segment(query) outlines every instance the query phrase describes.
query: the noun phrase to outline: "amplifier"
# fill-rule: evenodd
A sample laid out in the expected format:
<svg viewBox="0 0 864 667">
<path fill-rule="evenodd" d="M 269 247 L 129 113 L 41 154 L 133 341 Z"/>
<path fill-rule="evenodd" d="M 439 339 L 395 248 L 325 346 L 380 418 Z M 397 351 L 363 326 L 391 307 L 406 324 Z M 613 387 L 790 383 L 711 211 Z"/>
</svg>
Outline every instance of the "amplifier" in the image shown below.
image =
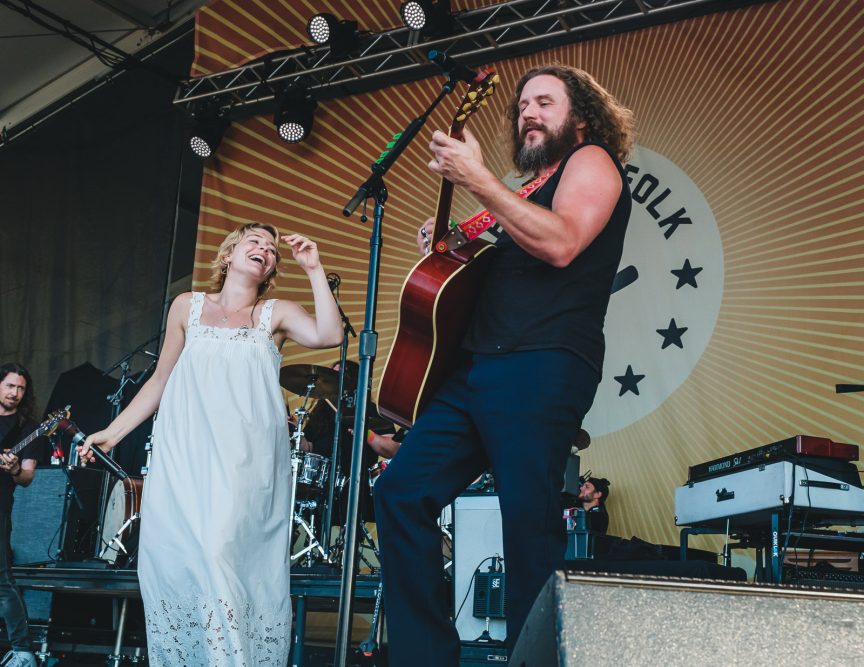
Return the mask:
<svg viewBox="0 0 864 667">
<path fill-rule="evenodd" d="M 478 617 L 477 613 L 489 612 L 489 635 L 492 640 L 503 641 L 506 637 L 506 623 L 504 619 L 506 592 L 502 592 L 501 586 L 504 582 L 503 572 L 488 567 L 503 555 L 503 540 L 498 495 L 488 493 L 481 495 L 461 495 L 453 502 L 453 555 L 454 569 L 453 584 L 455 625 L 461 640 L 470 642 L 483 636 L 486 629 L 486 616 Z"/>
</svg>

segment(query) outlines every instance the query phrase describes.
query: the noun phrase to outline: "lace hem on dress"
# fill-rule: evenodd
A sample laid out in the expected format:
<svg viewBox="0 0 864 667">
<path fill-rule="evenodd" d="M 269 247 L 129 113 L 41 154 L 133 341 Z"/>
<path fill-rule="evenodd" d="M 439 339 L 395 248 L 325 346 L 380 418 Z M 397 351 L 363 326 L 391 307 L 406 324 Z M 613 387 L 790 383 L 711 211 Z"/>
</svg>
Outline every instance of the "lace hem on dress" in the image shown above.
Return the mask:
<svg viewBox="0 0 864 667">
<path fill-rule="evenodd" d="M 290 611 L 279 613 L 273 610 L 256 609 L 253 604 L 232 602 L 198 596 L 179 600 L 162 600 L 146 614 L 150 665 L 179 666 L 192 667 L 196 666 L 253 667 L 260 665 L 280 667 L 286 664 L 290 647 L 291 627 Z"/>
</svg>

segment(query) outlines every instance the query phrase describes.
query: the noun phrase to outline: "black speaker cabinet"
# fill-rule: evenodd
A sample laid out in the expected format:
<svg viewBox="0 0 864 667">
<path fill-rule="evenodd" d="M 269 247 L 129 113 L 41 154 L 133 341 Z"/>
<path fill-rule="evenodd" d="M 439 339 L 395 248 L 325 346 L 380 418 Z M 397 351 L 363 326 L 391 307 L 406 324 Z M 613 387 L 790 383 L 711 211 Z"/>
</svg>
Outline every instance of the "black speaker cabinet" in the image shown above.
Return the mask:
<svg viewBox="0 0 864 667">
<path fill-rule="evenodd" d="M 54 560 L 58 553 L 67 480 L 62 469 L 54 467 L 38 467 L 32 482 L 28 487 L 19 487 L 15 489 L 12 517 L 12 533 L 11 540 L 14 557 L 13 563 L 17 565 L 21 564 L 38 563 Z"/>
<path fill-rule="evenodd" d="M 41 563 L 56 560 L 83 560 L 94 555 L 100 496 L 106 473 L 95 470 L 76 470 L 69 474 L 76 494 L 70 495 L 69 508 L 63 521 L 67 492 L 67 477 L 62 467 L 37 467 L 33 482 L 29 486 L 16 488 L 14 496 L 11 543 L 14 565 Z M 30 620 L 48 620 L 51 604 L 51 592 L 24 590 L 24 597 Z"/>
<path fill-rule="evenodd" d="M 61 469 L 37 468 L 33 482 L 27 487 L 19 487 L 15 489 L 12 517 L 12 528 L 11 541 L 14 565 L 51 561 L 58 552 L 59 537 L 63 519 L 63 509 L 66 490 L 66 479 Z M 30 621 L 48 621 L 52 596 L 50 592 L 25 589 L 23 595 Z"/>
<path fill-rule="evenodd" d="M 659 664 L 666 665 L 821 664 L 864 664 L 864 596 L 859 592 L 809 589 L 751 584 L 728 584 L 699 580 L 574 574 L 561 572 L 554 573 L 539 595 L 520 634 L 510 662 L 513 667 Z"/>
</svg>

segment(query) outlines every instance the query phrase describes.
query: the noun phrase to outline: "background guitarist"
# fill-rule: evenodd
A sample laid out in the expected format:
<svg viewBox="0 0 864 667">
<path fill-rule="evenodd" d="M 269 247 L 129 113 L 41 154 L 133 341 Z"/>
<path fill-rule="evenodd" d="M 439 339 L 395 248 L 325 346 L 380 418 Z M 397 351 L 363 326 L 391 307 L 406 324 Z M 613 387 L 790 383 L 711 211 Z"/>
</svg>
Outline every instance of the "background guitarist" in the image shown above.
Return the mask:
<svg viewBox="0 0 864 667">
<path fill-rule="evenodd" d="M 508 110 L 514 165 L 527 179 L 549 178 L 526 199 L 518 197 L 485 167 L 479 142 L 466 129 L 463 143 L 438 130 L 431 137 L 429 170 L 466 189 L 494 216 L 503 231 L 465 339 L 463 357 L 417 419 L 398 454 L 376 483 L 375 493 L 390 648 L 390 665 L 458 666 L 460 641 L 446 609 L 447 590 L 442 571 L 440 537 L 436 523 L 439 512 L 488 466 L 493 472 L 502 512 L 505 568 L 507 573 L 507 641 L 511 650 L 536 596 L 550 574 L 564 565 L 565 537 L 560 498 L 569 446 L 594 398 L 604 355 L 603 325 L 612 284 L 620 259 L 632 201 L 621 163 L 626 160 L 633 141 L 632 115 L 584 71 L 556 65 L 529 70 L 519 81 Z"/>
<path fill-rule="evenodd" d="M 27 667 L 36 665 L 35 658 L 30 650 L 29 633 L 26 611 L 20 594 L 12 577 L 11 549 L 10 545 L 13 496 L 16 485 L 27 486 L 33 481 L 40 448 L 44 446 L 44 439 L 38 438 L 20 452 L 20 457 L 6 452 L 37 427 L 34 391 L 30 375 L 24 367 L 15 363 L 6 363 L 0 367 L 0 548 L 0 614 L 3 618 L 7 629 L 11 650 L 0 662 L 3 666 Z"/>
</svg>

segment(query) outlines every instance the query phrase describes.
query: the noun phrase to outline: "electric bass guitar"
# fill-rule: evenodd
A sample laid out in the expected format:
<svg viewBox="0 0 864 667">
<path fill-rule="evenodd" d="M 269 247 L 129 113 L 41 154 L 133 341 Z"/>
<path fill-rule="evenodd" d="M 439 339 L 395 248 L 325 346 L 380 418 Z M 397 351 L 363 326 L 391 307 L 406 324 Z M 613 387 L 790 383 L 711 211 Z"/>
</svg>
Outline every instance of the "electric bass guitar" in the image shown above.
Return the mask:
<svg viewBox="0 0 864 667">
<path fill-rule="evenodd" d="M 449 222 L 454 185 L 442 178 L 438 199 L 430 252 L 413 267 L 402 287 L 396 334 L 380 381 L 377 402 L 380 415 L 404 427 L 410 427 L 452 368 L 452 364 L 466 331 L 494 246 L 481 238 L 470 239 L 457 227 L 450 229 Z M 474 80 L 456 112 L 448 136 L 461 139 L 466 119 L 485 104 L 500 79 L 494 70 L 483 70 Z"/>
<path fill-rule="evenodd" d="M 10 449 L 4 451 L 9 454 L 16 455 L 37 438 L 43 436 L 49 436 L 53 434 L 61 424 L 68 420 L 70 413 L 67 405 L 67 408 L 57 410 L 49 414 L 45 420 L 33 431 L 18 443 Z"/>
</svg>

